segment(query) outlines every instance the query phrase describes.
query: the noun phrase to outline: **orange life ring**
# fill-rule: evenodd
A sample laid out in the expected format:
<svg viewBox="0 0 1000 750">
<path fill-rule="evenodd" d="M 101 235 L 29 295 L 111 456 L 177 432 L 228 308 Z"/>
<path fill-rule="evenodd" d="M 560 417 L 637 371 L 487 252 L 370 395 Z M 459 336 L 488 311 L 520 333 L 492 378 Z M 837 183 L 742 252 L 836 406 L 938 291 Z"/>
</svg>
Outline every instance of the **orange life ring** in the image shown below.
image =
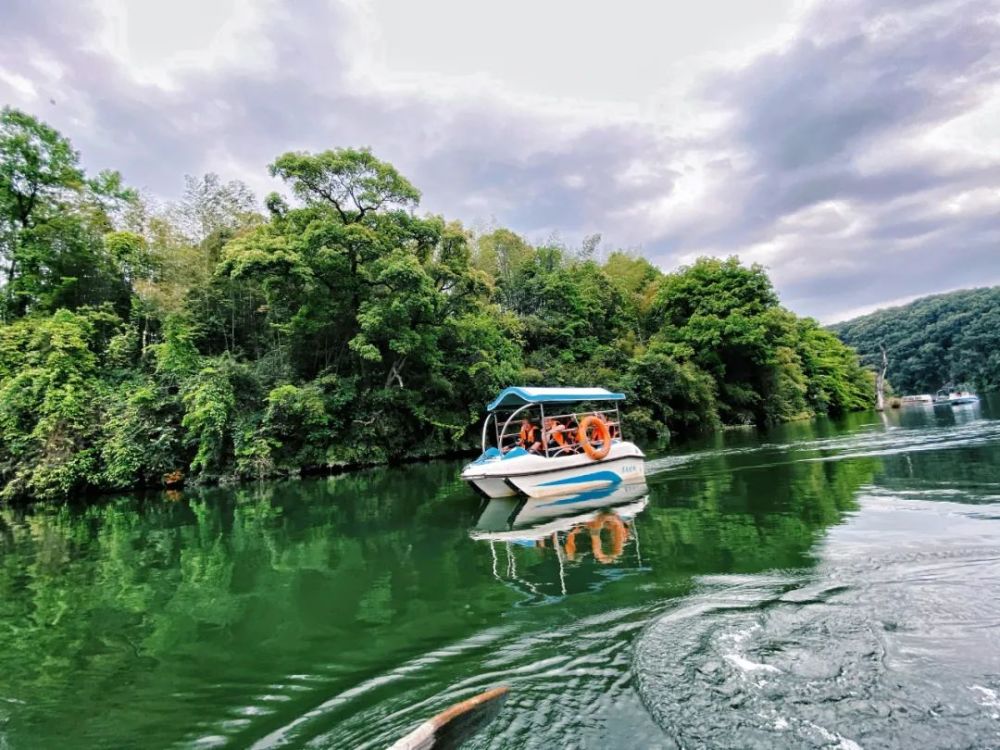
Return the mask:
<svg viewBox="0 0 1000 750">
<path fill-rule="evenodd" d="M 607 456 L 611 448 L 611 435 L 609 426 L 603 419 L 595 415 L 591 415 L 583 418 L 580 422 L 577 434 L 577 440 L 589 457 L 595 460 L 600 460 Z M 592 441 L 590 434 L 591 428 L 597 432 L 596 438 Z M 599 448 L 594 443 L 599 443 Z"/>
<path fill-rule="evenodd" d="M 592 553 L 601 564 L 608 564 L 616 560 L 623 553 L 624 545 L 628 538 L 628 531 L 623 521 L 616 514 L 606 513 L 587 524 L 590 532 Z M 601 537 L 601 532 L 606 528 L 611 530 L 611 541 L 612 549 L 610 554 L 604 553 Z"/>
<path fill-rule="evenodd" d="M 574 560 L 577 550 L 576 535 L 585 529 L 589 532 L 591 547 L 591 552 L 596 560 L 602 564 L 610 564 L 619 558 L 624 550 L 624 546 L 629 537 L 628 529 L 622 519 L 613 513 L 602 513 L 592 521 L 574 527 L 567 533 L 563 547 L 568 560 Z M 601 534 L 604 529 L 609 529 L 611 533 L 611 553 L 604 552 Z"/>
<path fill-rule="evenodd" d="M 574 560 L 576 552 L 576 536 L 582 528 L 580 527 L 574 527 L 567 533 L 564 545 L 564 550 L 569 560 Z"/>
</svg>

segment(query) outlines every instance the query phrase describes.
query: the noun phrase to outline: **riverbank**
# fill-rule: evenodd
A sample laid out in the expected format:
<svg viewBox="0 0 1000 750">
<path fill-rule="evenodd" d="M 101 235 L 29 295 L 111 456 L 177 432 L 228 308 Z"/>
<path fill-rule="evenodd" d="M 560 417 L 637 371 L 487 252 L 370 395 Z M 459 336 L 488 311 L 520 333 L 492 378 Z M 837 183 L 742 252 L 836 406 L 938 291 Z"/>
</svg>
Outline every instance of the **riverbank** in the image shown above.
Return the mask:
<svg viewBox="0 0 1000 750">
<path fill-rule="evenodd" d="M 77 501 L 146 490 L 174 490 L 213 487 L 232 488 L 267 481 L 328 477 L 382 467 L 398 467 L 434 461 L 472 459 L 480 453 L 479 445 L 439 452 L 396 456 L 373 460 L 356 459 L 339 463 L 298 467 L 281 467 L 258 465 L 259 474 L 250 476 L 234 473 L 217 475 L 201 473 L 190 478 L 183 469 L 174 469 L 155 481 L 110 487 L 85 487 L 68 494 L 63 499 L 73 498 Z M 734 425 L 722 425 L 715 428 L 688 432 L 684 434 L 663 437 L 654 443 L 640 446 L 645 451 L 662 451 L 672 442 L 690 443 L 714 432 L 757 432 L 762 428 L 749 424 Z M 35 499 L 28 497 L 19 497 L 8 501 L 22 506 L 31 504 Z M 808 421 L 816 417 L 797 415 L 785 423 Z"/>
</svg>

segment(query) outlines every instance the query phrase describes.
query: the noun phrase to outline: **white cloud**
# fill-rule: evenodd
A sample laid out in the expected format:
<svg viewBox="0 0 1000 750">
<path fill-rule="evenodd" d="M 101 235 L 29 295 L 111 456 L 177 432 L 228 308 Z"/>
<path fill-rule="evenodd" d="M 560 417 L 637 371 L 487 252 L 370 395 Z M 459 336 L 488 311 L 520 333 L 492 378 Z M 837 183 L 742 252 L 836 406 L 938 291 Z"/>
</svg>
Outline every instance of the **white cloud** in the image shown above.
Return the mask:
<svg viewBox="0 0 1000 750">
<path fill-rule="evenodd" d="M 4 70 L 0 69 L 0 81 L 23 98 L 30 101 L 36 99 L 38 95 L 35 86 L 30 79 L 14 71 Z"/>
</svg>

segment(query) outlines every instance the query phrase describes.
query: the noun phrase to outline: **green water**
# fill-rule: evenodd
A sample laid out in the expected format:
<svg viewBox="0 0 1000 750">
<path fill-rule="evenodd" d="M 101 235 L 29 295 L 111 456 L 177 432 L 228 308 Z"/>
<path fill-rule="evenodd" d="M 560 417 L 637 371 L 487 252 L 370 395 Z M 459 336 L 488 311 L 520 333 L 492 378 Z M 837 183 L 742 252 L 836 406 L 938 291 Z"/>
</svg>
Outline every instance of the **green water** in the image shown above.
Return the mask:
<svg viewBox="0 0 1000 750">
<path fill-rule="evenodd" d="M 606 528 L 595 557 L 585 527 L 596 510 L 553 521 L 551 534 L 507 534 L 481 518 L 485 504 L 456 479 L 460 463 L 440 462 L 309 480 L 113 498 L 87 508 L 0 509 L 0 748 L 303 747 L 384 747 L 435 711 L 495 684 L 509 684 L 513 690 L 499 717 L 469 747 L 1000 747 L 1000 420 L 1000 400 L 954 410 L 921 408 L 786 426 L 768 433 L 734 432 L 679 446 L 648 461 L 648 494 L 618 508 L 619 548 Z M 576 528 L 576 551 L 567 555 L 566 533 Z"/>
</svg>

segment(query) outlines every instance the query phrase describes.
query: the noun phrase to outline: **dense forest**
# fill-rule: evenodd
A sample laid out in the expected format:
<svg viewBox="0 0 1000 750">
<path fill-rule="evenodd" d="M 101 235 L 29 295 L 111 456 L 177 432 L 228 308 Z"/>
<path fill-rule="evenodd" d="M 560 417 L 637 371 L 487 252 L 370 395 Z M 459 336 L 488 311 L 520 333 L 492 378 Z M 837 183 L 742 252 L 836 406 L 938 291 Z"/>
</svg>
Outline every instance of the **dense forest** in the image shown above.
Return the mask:
<svg viewBox="0 0 1000 750">
<path fill-rule="evenodd" d="M 288 195 L 270 194 L 260 205 L 243 183 L 188 176 L 182 199 L 160 206 L 131 188 L 112 170 L 88 176 L 68 139 L 27 113 L 5 108 L 0 125 L 0 499 L 65 497 L 74 493 L 186 481 L 255 477 L 435 455 L 472 448 L 484 404 L 507 384 L 586 384 L 622 389 L 628 394 L 627 428 L 640 441 L 733 424 L 763 424 L 868 407 L 872 376 L 831 332 L 782 308 L 763 268 L 708 257 L 666 275 L 636 253 L 600 251 L 598 236 L 573 249 L 552 241 L 536 247 L 504 228 L 474 234 L 456 222 L 416 212 L 421 193 L 393 167 L 363 148 L 280 154 L 268 169 L 287 186 Z"/>
<path fill-rule="evenodd" d="M 832 326 L 832 330 L 861 354 L 865 361 L 872 364 L 881 359 L 880 344 L 885 347 L 889 361 L 888 380 L 898 393 L 932 393 L 943 387 L 964 385 L 986 391 L 1000 389 L 1000 286 L 959 291 L 922 298 L 901 307 L 886 309 Z"/>
</svg>

